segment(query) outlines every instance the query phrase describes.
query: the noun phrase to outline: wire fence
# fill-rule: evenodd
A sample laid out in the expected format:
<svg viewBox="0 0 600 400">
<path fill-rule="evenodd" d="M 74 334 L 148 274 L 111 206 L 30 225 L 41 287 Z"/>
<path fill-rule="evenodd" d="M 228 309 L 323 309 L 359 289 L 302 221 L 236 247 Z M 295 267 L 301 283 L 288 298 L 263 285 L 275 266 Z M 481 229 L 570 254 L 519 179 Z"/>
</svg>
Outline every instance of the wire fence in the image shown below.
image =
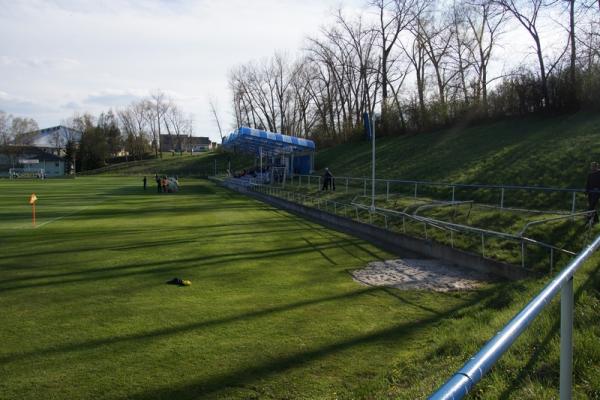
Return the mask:
<svg viewBox="0 0 600 400">
<path fill-rule="evenodd" d="M 536 264 L 547 264 L 551 272 L 559 262 L 566 261 L 576 252 L 526 236 L 527 230 L 532 226 L 555 221 L 577 218 L 589 218 L 591 212 L 587 211 L 525 223 L 518 235 L 449 222 L 423 216 L 413 213 L 377 207 L 373 208 L 355 202 L 347 203 L 260 183 L 252 179 L 227 179 L 228 183 L 244 187 L 248 190 L 279 198 L 360 222 L 377 226 L 391 231 L 438 242 L 446 245 L 475 253 L 487 258 L 519 265 L 525 269 L 531 269 Z M 470 203 L 461 201 L 444 204 L 444 206 L 456 206 Z"/>
<path fill-rule="evenodd" d="M 425 197 L 446 201 L 473 200 L 500 208 L 518 208 L 542 210 L 556 210 L 561 212 L 574 213 L 578 210 L 587 208 L 587 202 L 584 189 L 534 186 L 500 185 L 465 184 L 410 180 L 388 179 L 375 179 L 375 195 L 388 201 L 396 196 Z M 364 178 L 340 176 L 334 178 L 336 190 L 343 193 L 357 193 L 365 196 L 370 195 L 373 180 L 369 178 Z M 314 188 L 320 188 L 322 183 L 322 177 L 317 175 L 291 175 L 289 179 L 289 184 L 299 187 Z"/>
</svg>

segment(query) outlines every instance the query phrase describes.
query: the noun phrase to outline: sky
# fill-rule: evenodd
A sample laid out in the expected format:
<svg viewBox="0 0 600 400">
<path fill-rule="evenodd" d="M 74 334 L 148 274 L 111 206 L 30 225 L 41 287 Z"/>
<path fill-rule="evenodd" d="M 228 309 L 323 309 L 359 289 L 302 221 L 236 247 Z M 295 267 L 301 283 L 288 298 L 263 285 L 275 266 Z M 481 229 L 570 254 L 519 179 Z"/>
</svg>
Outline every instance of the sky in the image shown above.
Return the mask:
<svg viewBox="0 0 600 400">
<path fill-rule="evenodd" d="M 41 128 L 57 125 L 75 113 L 89 112 L 95 115 L 107 110 L 121 108 L 160 89 L 174 99 L 184 112 L 193 117 L 194 136 L 207 136 L 216 141 L 221 141 L 209 107 L 209 98 L 214 98 L 226 134 L 233 128 L 227 77 L 230 70 L 241 63 L 270 57 L 276 51 L 295 56 L 304 45 L 306 36 L 318 34 L 320 27 L 331 21 L 333 12 L 341 7 L 351 13 L 364 9 L 365 0 L 140 0 L 0 0 L 0 110 L 16 115 L 34 118 Z M 527 54 L 527 45 L 522 44 L 523 56 Z M 509 49 L 514 55 L 515 47 L 513 42 Z"/>
<path fill-rule="evenodd" d="M 19 116 L 33 117 L 41 127 L 56 126 L 75 112 L 89 112 L 93 114 L 122 107 L 157 90 L 162 90 L 175 100 L 185 112 L 193 116 L 195 135 L 219 139 L 219 134 L 210 111 L 208 99 L 213 97 L 227 131 L 232 127 L 233 120 L 230 109 L 230 96 L 226 80 L 229 70 L 242 62 L 269 57 L 277 50 L 294 55 L 301 48 L 307 35 L 315 34 L 340 5 L 340 1 L 316 0 L 198 0 L 194 1 L 180 0 L 44 0 L 18 1 L 0 0 L 0 110 Z"/>
</svg>

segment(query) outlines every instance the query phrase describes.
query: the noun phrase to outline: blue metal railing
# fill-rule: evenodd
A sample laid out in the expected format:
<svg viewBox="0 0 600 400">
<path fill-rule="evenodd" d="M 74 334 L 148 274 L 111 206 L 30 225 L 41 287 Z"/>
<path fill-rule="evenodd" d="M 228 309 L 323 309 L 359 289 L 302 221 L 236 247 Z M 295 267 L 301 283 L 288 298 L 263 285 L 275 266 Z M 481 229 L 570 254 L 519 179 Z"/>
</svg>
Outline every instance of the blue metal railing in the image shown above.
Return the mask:
<svg viewBox="0 0 600 400">
<path fill-rule="evenodd" d="M 560 372 L 560 400 L 566 400 L 571 399 L 572 387 L 572 338 L 573 316 L 573 277 L 576 272 L 583 264 L 600 246 L 600 235 L 594 241 L 573 259 L 561 273 L 553 280 L 534 298 L 491 340 L 441 387 L 428 398 L 432 400 L 462 399 L 483 377 L 543 310 L 547 307 L 556 295 L 561 291 Z"/>
</svg>

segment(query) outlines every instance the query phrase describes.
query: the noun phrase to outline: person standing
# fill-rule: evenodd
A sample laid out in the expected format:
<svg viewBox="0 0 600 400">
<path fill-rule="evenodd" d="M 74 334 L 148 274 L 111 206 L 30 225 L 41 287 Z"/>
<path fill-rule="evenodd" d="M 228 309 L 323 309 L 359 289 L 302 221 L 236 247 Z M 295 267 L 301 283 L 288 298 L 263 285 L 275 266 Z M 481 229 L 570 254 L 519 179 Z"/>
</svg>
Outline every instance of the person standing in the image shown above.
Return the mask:
<svg viewBox="0 0 600 400">
<path fill-rule="evenodd" d="M 592 224 L 598 223 L 599 219 L 596 207 L 600 198 L 600 171 L 597 162 L 592 162 L 590 166 L 590 172 L 588 175 L 586 185 L 586 193 L 588 197 L 588 211 L 595 211 L 590 217 Z"/>
<path fill-rule="evenodd" d="M 330 188 L 332 175 L 328 168 L 325 168 L 325 172 L 323 176 L 323 181 L 322 190 L 327 190 Z"/>
<path fill-rule="evenodd" d="M 143 178 L 143 186 L 144 192 L 147 188 L 147 178 L 145 175 Z"/>
<path fill-rule="evenodd" d="M 157 184 L 157 192 L 160 193 L 161 193 L 161 180 L 159 176 L 157 175 L 159 174 L 155 174 L 155 180 Z"/>
</svg>

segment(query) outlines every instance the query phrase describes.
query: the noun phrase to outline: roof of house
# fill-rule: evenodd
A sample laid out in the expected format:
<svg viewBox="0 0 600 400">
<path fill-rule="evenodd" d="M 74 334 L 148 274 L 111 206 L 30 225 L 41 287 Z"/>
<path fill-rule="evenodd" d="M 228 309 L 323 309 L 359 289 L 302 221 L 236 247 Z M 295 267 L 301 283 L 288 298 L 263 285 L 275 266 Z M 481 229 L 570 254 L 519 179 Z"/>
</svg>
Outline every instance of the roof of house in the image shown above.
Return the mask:
<svg viewBox="0 0 600 400">
<path fill-rule="evenodd" d="M 80 142 L 82 133 L 76 130 L 61 125 L 57 126 L 46 128 L 40 130 L 32 133 L 32 139 L 31 144 L 36 147 L 55 148 L 65 148 L 69 140 Z"/>
<path fill-rule="evenodd" d="M 42 161 L 64 161 L 64 158 L 55 155 L 44 151 L 35 146 L 29 146 L 12 145 L 0 147 L 0 154 L 9 154 L 20 157 L 22 159 L 36 159 Z"/>
</svg>

